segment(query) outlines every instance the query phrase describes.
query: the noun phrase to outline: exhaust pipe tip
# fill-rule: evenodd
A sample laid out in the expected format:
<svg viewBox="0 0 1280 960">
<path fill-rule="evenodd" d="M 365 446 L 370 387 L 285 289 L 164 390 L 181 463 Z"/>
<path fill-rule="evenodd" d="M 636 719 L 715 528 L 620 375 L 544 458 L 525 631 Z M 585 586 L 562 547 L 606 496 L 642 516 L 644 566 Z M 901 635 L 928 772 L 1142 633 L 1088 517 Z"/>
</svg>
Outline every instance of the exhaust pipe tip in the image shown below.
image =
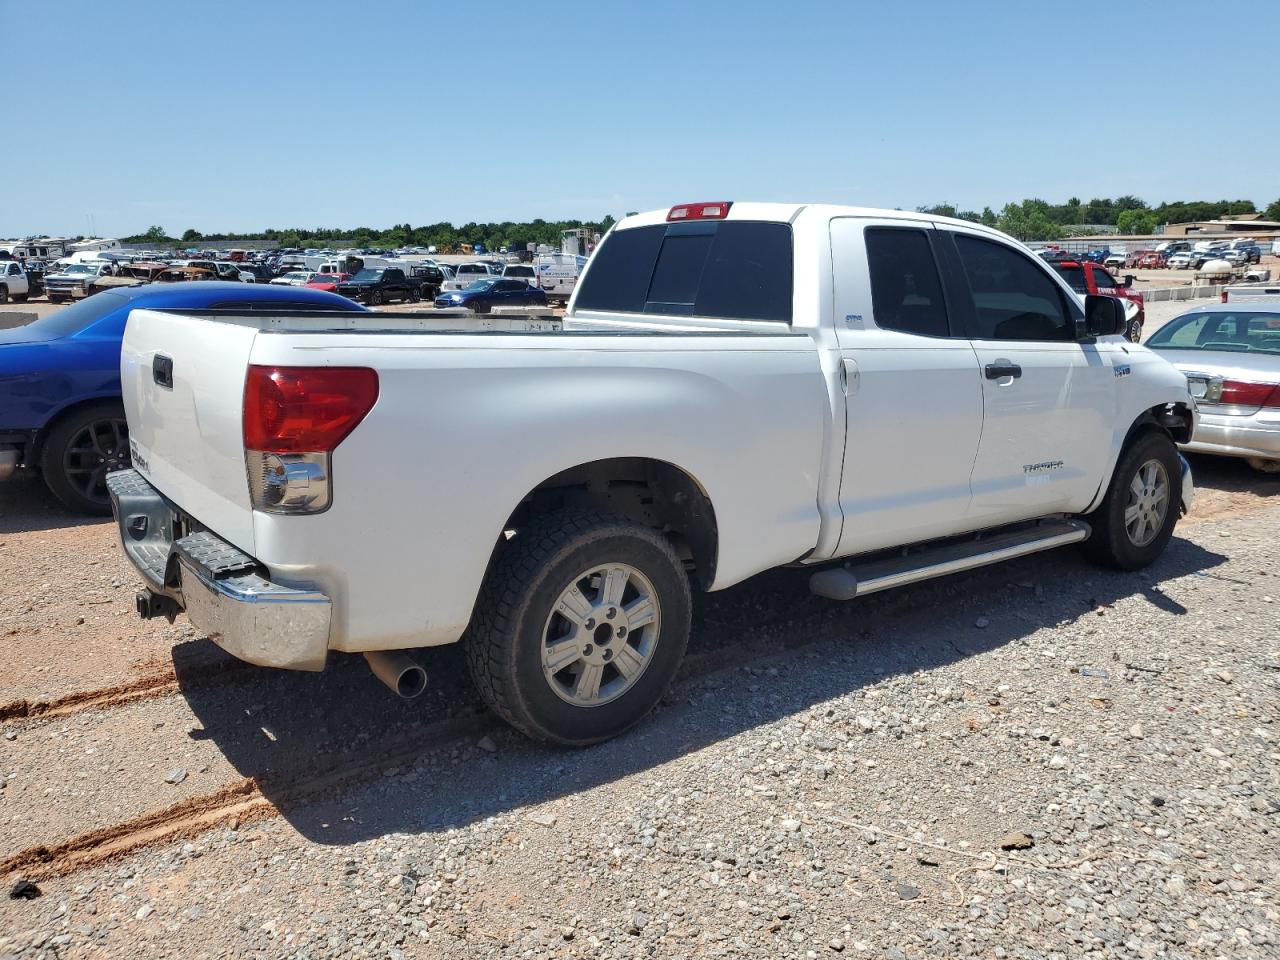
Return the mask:
<svg viewBox="0 0 1280 960">
<path fill-rule="evenodd" d="M 399 696 L 405 699 L 415 698 L 425 691 L 427 684 L 427 675 L 425 669 L 400 651 L 372 651 L 364 654 L 372 672 L 376 677 Z"/>
</svg>

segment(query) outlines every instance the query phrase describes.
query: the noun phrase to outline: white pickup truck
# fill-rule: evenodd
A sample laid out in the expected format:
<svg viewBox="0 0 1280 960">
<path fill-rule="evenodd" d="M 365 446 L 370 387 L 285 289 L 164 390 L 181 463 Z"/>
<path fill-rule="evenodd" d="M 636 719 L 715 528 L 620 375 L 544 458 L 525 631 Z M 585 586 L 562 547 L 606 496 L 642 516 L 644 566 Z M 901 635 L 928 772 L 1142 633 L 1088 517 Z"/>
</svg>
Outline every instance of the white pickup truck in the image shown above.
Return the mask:
<svg viewBox="0 0 1280 960">
<path fill-rule="evenodd" d="M 798 204 L 703 203 L 632 216 L 616 225 L 592 258 L 562 321 L 452 318 L 418 314 L 307 315 L 134 310 L 123 338 L 122 375 L 134 469 L 109 478 L 123 546 L 147 582 L 138 604 L 144 617 L 180 613 L 234 655 L 257 664 L 319 671 L 331 650 L 364 653 L 381 678 L 404 695 L 421 691 L 426 675 L 400 650 L 463 640 L 479 691 L 500 715 L 533 737 L 569 745 L 596 742 L 635 724 L 658 700 L 676 672 L 690 630 L 690 586 L 717 591 L 776 566 L 812 566 L 812 591 L 838 600 L 1075 542 L 1117 568 L 1140 568 L 1160 556 L 1191 496 L 1190 472 L 1174 446 L 1192 435 L 1197 411 L 1184 376 L 1151 351 L 1124 341 L 1121 301 L 1094 295 L 1081 304 L 1061 278 L 1016 241 L 975 224 L 895 211 Z"/>
</svg>

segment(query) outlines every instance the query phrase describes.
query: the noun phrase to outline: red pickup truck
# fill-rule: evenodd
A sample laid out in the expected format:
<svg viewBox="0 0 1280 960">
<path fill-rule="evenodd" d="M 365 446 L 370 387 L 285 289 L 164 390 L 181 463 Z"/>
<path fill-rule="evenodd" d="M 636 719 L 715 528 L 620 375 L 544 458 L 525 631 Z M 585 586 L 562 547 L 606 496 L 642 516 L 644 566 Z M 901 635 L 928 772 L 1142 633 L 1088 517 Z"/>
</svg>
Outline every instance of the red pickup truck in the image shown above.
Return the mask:
<svg viewBox="0 0 1280 960">
<path fill-rule="evenodd" d="M 1049 265 L 1058 272 L 1077 293 L 1083 296 L 1088 294 L 1118 297 L 1127 301 L 1130 305 L 1126 311 L 1128 322 L 1125 335 L 1132 343 L 1140 342 L 1145 318 L 1144 299 L 1142 294 L 1131 289 L 1132 278 L 1126 276 L 1122 284 L 1103 265 L 1085 260 L 1049 260 Z"/>
</svg>

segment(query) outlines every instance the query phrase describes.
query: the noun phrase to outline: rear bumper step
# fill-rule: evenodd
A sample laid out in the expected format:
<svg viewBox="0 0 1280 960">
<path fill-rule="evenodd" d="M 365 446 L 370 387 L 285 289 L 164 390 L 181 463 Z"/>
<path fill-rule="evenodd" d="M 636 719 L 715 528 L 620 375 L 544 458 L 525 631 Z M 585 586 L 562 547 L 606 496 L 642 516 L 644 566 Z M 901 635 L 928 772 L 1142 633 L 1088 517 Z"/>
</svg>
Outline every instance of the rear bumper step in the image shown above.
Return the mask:
<svg viewBox="0 0 1280 960">
<path fill-rule="evenodd" d="M 271 582 L 263 565 L 207 530 L 174 537 L 185 517 L 134 469 L 108 475 L 108 486 L 124 552 L 146 581 L 146 589 L 138 595 L 138 610 L 142 617 L 166 616 L 170 619 L 184 609 L 191 623 L 229 653 L 245 661 L 262 666 L 317 671 L 325 668 L 332 607 L 329 598 L 320 592 Z"/>
<path fill-rule="evenodd" d="M 1085 540 L 1091 533 L 1088 523 L 1072 519 L 1038 521 L 1028 526 L 1007 529 L 985 536 L 927 546 L 907 554 L 852 563 L 846 566 L 818 571 L 810 577 L 810 592 L 825 598 L 842 601 L 884 590 L 975 568 Z"/>
</svg>

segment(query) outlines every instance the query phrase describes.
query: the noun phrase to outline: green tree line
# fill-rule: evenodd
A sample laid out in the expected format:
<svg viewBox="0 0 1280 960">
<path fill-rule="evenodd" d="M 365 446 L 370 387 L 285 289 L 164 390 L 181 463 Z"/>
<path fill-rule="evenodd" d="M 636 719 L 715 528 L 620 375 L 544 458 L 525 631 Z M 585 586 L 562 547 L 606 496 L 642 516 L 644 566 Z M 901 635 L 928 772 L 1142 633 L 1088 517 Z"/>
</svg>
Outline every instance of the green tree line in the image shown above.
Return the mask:
<svg viewBox="0 0 1280 960">
<path fill-rule="evenodd" d="M 953 217 L 992 226 L 1023 240 L 1054 240 L 1066 235 L 1068 226 L 1088 232 L 1089 227 L 1115 226 L 1122 234 L 1151 234 L 1162 224 L 1216 219 L 1224 216 L 1258 212 L 1250 200 L 1190 201 L 1165 202 L 1154 207 L 1137 197 L 1127 195 L 1116 198 L 1095 198 L 1086 202 L 1074 197 L 1061 204 L 1055 204 L 1036 198 L 1006 204 L 998 213 L 986 206 L 981 212 L 959 209 L 949 203 L 918 207 L 917 212 Z M 1267 219 L 1280 220 L 1280 199 L 1268 206 L 1264 212 Z"/>
<path fill-rule="evenodd" d="M 577 220 L 486 223 L 471 222 L 458 226 L 444 222 L 415 227 L 407 222 L 383 229 L 369 227 L 269 229 L 242 233 L 203 233 L 191 228 L 174 238 L 158 225 L 139 235 L 122 238 L 125 243 L 163 246 L 180 244 L 197 245 L 205 241 L 244 241 L 290 247 L 346 245 L 359 247 L 454 246 L 460 243 L 483 243 L 487 249 L 522 247 L 527 243 L 559 245 L 562 230 L 586 227 L 604 233 L 615 220 L 610 214 L 595 223 Z M 1086 202 L 1074 197 L 1059 205 L 1035 198 L 1005 204 L 998 213 L 987 206 L 981 211 L 963 210 L 948 202 L 918 207 L 918 212 L 964 219 L 994 227 L 1023 240 L 1054 240 L 1066 235 L 1068 228 L 1115 226 L 1124 234 L 1151 234 L 1162 224 L 1216 219 L 1222 216 L 1257 212 L 1252 200 L 1190 201 L 1165 202 L 1154 207 L 1137 197 L 1127 195 L 1116 198 L 1095 198 Z M 1280 220 L 1280 198 L 1264 209 L 1268 220 Z"/>
<path fill-rule="evenodd" d="M 455 246 L 460 243 L 483 243 L 487 249 L 522 247 L 527 243 L 549 244 L 558 250 L 562 231 L 585 227 L 602 233 L 615 223 L 610 214 L 598 221 L 592 222 L 577 220 L 549 221 L 538 219 L 528 222 L 477 223 L 471 222 L 458 226 L 445 222 L 415 227 L 406 222 L 384 229 L 362 226 L 351 228 L 272 228 L 255 232 L 204 233 L 189 228 L 176 237 L 170 236 L 162 226 L 152 226 L 142 234 L 121 238 L 125 243 L 163 246 L 179 244 L 196 245 L 208 241 L 269 243 L 281 247 L 318 247 L 339 244 L 358 247 Z"/>
</svg>

